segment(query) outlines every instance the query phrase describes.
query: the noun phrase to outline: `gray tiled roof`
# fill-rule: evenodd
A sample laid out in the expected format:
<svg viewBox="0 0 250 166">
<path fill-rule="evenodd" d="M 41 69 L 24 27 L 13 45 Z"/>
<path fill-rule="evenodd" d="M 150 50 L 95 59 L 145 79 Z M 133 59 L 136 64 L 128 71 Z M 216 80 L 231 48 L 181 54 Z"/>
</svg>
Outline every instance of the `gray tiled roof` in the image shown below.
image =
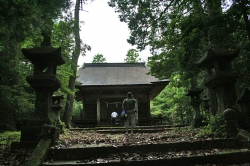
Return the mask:
<svg viewBox="0 0 250 166">
<path fill-rule="evenodd" d="M 79 76 L 77 80 L 78 81 L 83 85 L 122 85 L 143 84 L 151 84 L 151 82 L 156 82 L 160 81 L 160 80 L 153 76 L 147 74 L 149 71 L 149 67 L 145 67 L 145 63 L 85 63 L 83 67 L 78 70 L 78 74 Z"/>
</svg>

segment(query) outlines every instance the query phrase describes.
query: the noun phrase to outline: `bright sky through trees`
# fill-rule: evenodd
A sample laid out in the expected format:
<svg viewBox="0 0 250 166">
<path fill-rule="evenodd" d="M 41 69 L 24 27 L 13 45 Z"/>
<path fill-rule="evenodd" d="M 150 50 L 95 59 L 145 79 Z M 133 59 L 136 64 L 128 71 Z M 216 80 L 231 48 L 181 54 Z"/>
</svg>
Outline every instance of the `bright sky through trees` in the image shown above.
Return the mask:
<svg viewBox="0 0 250 166">
<path fill-rule="evenodd" d="M 79 58 L 78 64 L 80 67 L 84 63 L 91 63 L 95 54 L 103 54 L 107 61 L 107 63 L 112 62 L 124 62 L 128 50 L 134 48 L 130 44 L 126 43 L 129 36 L 129 31 L 126 24 L 119 21 L 118 14 L 112 8 L 107 5 L 108 0 L 100 0 L 92 2 L 87 2 L 89 3 L 82 6 L 84 11 L 80 11 L 80 21 L 84 21 L 84 25 L 81 24 L 81 38 L 83 42 L 91 46 L 92 50 L 87 52 L 85 56 Z M 143 61 L 147 61 L 147 57 L 151 55 L 148 49 L 145 51 L 139 52 L 140 57 Z"/>
</svg>

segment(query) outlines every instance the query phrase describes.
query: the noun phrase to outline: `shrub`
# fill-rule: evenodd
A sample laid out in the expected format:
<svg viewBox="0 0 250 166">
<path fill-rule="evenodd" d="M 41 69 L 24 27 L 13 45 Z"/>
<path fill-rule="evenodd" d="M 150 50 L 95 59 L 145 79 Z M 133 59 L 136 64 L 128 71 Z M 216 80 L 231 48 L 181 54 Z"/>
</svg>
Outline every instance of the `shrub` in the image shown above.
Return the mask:
<svg viewBox="0 0 250 166">
<path fill-rule="evenodd" d="M 0 133 L 0 145 L 1 145 L 0 149 L 3 149 L 10 146 L 12 142 L 18 142 L 20 141 L 21 133 L 22 132 L 15 132 L 5 131 L 7 132 Z"/>
<path fill-rule="evenodd" d="M 202 127 L 200 131 L 198 132 L 197 136 L 216 136 L 223 137 L 227 135 L 226 124 L 226 122 L 223 116 L 211 116 L 211 117 L 210 121 L 209 121 L 207 126 Z"/>
</svg>

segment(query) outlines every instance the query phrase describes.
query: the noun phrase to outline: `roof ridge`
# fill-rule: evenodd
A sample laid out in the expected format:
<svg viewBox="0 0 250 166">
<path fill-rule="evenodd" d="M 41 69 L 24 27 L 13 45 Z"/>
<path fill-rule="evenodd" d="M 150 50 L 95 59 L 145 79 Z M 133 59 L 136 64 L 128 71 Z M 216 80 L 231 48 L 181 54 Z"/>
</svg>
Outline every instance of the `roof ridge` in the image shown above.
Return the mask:
<svg viewBox="0 0 250 166">
<path fill-rule="evenodd" d="M 137 63 L 84 63 L 84 65 L 82 66 L 87 67 L 143 67 L 141 66 L 146 67 L 145 62 L 139 62 Z"/>
</svg>

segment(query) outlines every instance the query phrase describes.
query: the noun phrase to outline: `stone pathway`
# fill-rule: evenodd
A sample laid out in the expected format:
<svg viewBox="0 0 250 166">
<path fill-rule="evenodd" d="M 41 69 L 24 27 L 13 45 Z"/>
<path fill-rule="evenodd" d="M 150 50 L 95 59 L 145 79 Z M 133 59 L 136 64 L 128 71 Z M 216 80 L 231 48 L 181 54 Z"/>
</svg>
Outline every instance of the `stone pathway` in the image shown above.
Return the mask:
<svg viewBox="0 0 250 166">
<path fill-rule="evenodd" d="M 67 165 L 141 165 L 145 166 L 150 165 L 212 165 L 249 165 L 250 161 L 250 150 L 241 146 L 237 139 L 216 138 L 212 137 L 200 138 L 195 136 L 195 131 L 187 131 L 185 132 L 177 131 L 181 128 L 186 126 L 159 126 L 157 127 L 139 127 L 133 132 L 136 134 L 125 136 L 123 128 L 118 128 L 112 129 L 108 128 L 86 129 L 73 129 L 64 141 L 63 137 L 60 138 L 62 142 L 50 150 L 46 157 L 46 159 L 43 163 L 43 166 L 49 166 L 58 165 L 62 166 Z M 66 140 L 71 140 L 67 142 Z"/>
</svg>

